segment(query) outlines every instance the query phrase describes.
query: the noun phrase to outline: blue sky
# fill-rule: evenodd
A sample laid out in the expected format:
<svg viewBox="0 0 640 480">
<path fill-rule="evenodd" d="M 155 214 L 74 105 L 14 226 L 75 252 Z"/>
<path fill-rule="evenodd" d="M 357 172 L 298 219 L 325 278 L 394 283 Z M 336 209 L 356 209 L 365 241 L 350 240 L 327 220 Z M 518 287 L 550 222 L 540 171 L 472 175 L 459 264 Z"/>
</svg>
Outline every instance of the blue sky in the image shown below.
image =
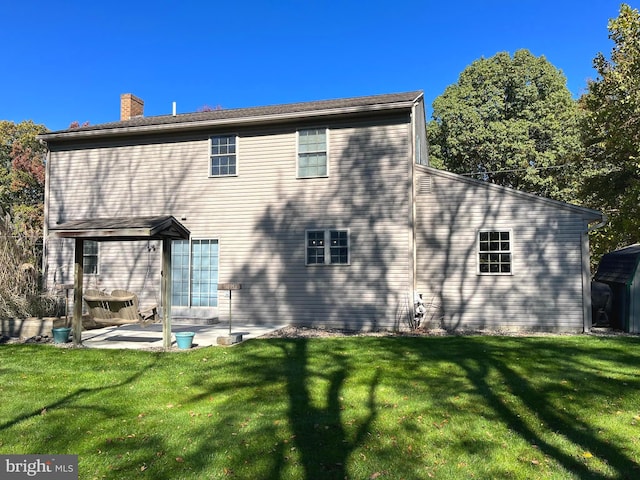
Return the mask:
<svg viewBox="0 0 640 480">
<path fill-rule="evenodd" d="M 118 1 L 96 2 L 0 0 L 2 70 L 0 76 L 0 120 L 20 121 L 30 119 L 53 130 L 66 129 L 72 121 L 98 123 L 119 120 L 120 93 L 133 93 L 145 101 L 145 116 L 170 114 L 174 100 L 179 114 L 194 111 L 203 106 L 234 108 L 418 90 L 424 90 L 429 118 L 432 102 L 475 59 L 526 47 L 535 55 L 543 55 L 566 75 L 569 89 L 576 98 L 584 91 L 588 79 L 597 77 L 591 61 L 599 51 L 608 55 L 613 44 L 608 38 L 607 22 L 618 15 L 620 2 L 612 0 L 460 0 L 330 1 L 318 0 L 152 1 Z"/>
</svg>

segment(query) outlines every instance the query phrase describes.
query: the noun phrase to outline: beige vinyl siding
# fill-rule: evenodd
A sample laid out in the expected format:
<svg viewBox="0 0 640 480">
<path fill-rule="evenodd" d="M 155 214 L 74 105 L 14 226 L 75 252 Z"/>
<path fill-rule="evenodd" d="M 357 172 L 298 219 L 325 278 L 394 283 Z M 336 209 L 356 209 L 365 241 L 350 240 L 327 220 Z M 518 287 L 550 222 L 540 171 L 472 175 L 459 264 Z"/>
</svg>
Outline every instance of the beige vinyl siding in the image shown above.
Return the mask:
<svg viewBox="0 0 640 480">
<path fill-rule="evenodd" d="M 84 289 L 94 289 L 110 291 L 114 289 L 124 289 L 136 292 L 140 297 L 140 302 L 143 307 L 160 304 L 161 243 L 156 241 L 139 241 L 137 242 L 101 242 L 99 248 L 99 271 L 97 275 L 84 275 Z M 73 272 L 74 240 L 52 238 L 47 242 L 48 260 L 48 271 L 47 278 L 50 287 L 59 284 L 68 284 L 73 283 Z M 72 308 L 73 302 L 70 298 Z"/>
<path fill-rule="evenodd" d="M 513 330 L 578 331 L 583 330 L 583 271 L 582 244 L 589 219 L 576 208 L 526 195 L 478 182 L 470 182 L 459 177 L 427 168 L 418 168 L 416 182 L 426 182 L 425 177 L 430 177 L 430 191 L 416 195 L 417 225 L 417 289 L 427 301 L 434 304 L 429 313 L 435 313 L 433 322 L 446 328 L 481 328 Z M 477 275 L 477 231 L 482 230 L 511 231 L 512 275 Z"/>
<path fill-rule="evenodd" d="M 262 128 L 218 130 L 158 141 L 154 138 L 132 145 L 104 144 L 82 149 L 52 150 L 49 171 L 49 216 L 51 224 L 81 218 L 172 214 L 190 230 L 192 238 L 219 240 L 219 282 L 242 282 L 243 289 L 233 294 L 233 318 L 246 322 L 284 322 L 356 328 L 390 327 L 398 324 L 398 313 L 405 304 L 411 280 L 409 253 L 410 131 L 407 114 L 386 118 L 378 126 L 371 119 L 357 123 L 310 125 L 319 128 L 329 127 L 329 178 L 296 179 L 296 129 L 302 125 Z M 160 247 L 149 253 L 145 245 L 124 249 L 115 244 L 104 249 L 100 268 L 108 258 L 114 265 L 100 276 L 104 288 L 121 288 L 122 283 L 154 293 L 159 287 Z M 305 266 L 305 231 L 309 229 L 349 229 L 351 265 Z M 237 177 L 208 177 L 208 145 L 209 134 L 238 134 Z M 54 242 L 49 242 L 49 270 L 55 269 L 60 255 L 66 265 L 72 263 L 72 248 L 57 256 Z M 220 297 L 218 311 L 222 321 L 227 320 L 228 300 Z M 143 293 L 143 297 L 151 301 L 155 294 Z"/>
</svg>

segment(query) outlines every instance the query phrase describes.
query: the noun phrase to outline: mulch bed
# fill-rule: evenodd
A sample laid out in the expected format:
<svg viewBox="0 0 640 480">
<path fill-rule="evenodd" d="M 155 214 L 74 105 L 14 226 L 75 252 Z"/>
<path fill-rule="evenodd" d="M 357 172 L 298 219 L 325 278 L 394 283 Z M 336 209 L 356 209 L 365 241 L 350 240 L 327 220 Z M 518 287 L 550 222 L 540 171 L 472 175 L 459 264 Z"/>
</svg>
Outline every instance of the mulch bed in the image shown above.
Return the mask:
<svg viewBox="0 0 640 480">
<path fill-rule="evenodd" d="M 573 334 L 550 333 L 540 332 L 512 332 L 492 330 L 464 330 L 449 331 L 442 329 L 424 329 L 412 331 L 392 331 L 388 330 L 370 331 L 357 331 L 342 329 L 307 327 L 301 326 L 288 326 L 264 335 L 259 338 L 316 338 L 374 336 L 380 337 L 399 336 L 411 337 L 422 336 L 466 336 L 472 335 L 513 336 L 544 336 L 577 335 Z M 52 337 L 47 335 L 39 335 L 27 338 L 17 338 L 0 335 L 0 344 L 55 344 Z M 594 328 L 586 335 L 609 336 L 639 336 L 636 334 L 631 334 L 607 328 Z M 72 342 L 56 344 L 59 348 L 71 348 L 76 347 Z"/>
</svg>

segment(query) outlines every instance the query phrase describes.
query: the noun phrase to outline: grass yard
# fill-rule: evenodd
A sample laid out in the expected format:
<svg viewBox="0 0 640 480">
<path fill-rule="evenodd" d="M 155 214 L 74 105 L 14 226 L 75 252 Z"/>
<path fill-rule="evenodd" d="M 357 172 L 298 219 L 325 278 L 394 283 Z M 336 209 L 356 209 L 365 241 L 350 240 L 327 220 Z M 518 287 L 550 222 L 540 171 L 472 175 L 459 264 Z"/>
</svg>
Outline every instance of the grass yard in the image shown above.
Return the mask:
<svg viewBox="0 0 640 480">
<path fill-rule="evenodd" d="M 640 478 L 640 338 L 579 336 L 537 337 L 470 337 L 359 337 L 252 340 L 231 348 L 216 347 L 169 353 L 60 348 L 40 345 L 0 345 L 0 453 L 79 454 L 79 479 L 357 479 L 625 479 Z"/>
</svg>

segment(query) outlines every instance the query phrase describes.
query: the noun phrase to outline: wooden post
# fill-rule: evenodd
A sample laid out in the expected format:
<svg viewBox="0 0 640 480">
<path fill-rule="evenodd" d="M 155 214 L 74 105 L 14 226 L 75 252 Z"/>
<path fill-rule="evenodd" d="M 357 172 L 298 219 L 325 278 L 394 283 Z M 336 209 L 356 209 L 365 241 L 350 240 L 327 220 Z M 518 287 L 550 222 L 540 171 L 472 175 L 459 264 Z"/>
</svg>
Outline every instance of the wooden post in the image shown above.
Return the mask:
<svg viewBox="0 0 640 480">
<path fill-rule="evenodd" d="M 169 350 L 172 342 L 171 321 L 171 245 L 171 238 L 163 238 L 162 280 L 162 298 L 163 316 L 162 320 L 163 336 L 163 346 L 165 350 Z"/>
<path fill-rule="evenodd" d="M 75 242 L 74 265 L 74 310 L 72 322 L 73 342 L 76 346 L 82 344 L 82 305 L 83 299 L 82 295 L 83 287 L 83 258 L 84 240 L 81 238 L 76 238 Z"/>
</svg>

